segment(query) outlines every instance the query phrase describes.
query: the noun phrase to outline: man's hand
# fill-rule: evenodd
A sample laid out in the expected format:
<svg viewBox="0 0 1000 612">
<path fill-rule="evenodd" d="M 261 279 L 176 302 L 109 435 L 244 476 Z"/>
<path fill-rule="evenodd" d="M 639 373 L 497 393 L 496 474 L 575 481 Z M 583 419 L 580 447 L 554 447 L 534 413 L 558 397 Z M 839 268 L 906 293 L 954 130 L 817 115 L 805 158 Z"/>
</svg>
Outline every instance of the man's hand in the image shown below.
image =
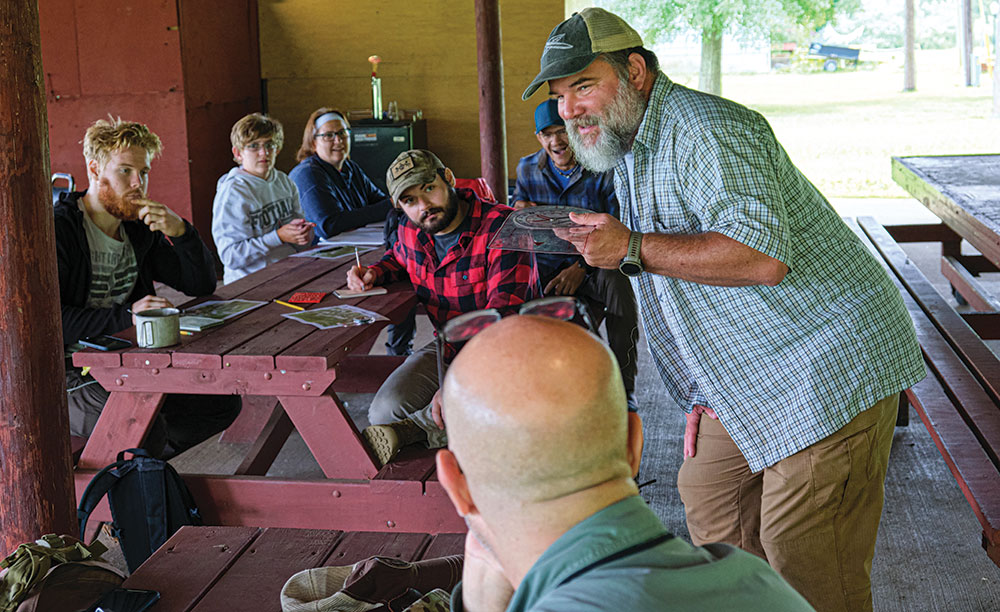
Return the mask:
<svg viewBox="0 0 1000 612">
<path fill-rule="evenodd" d="M 586 276 L 586 270 L 575 262 L 560 271 L 544 288 L 545 295 L 571 296 L 575 294 L 583 282 Z"/>
<path fill-rule="evenodd" d="M 367 291 L 373 287 L 375 279 L 375 272 L 367 267 L 352 266 L 347 275 L 347 282 L 348 288 L 354 291 Z"/>
<path fill-rule="evenodd" d="M 162 232 L 165 236 L 178 237 L 184 234 L 186 230 L 185 224 L 182 218 L 165 206 L 157 202 L 150 200 L 142 200 L 138 203 L 142 206 L 138 212 L 139 218 L 148 226 L 150 230 Z"/>
<path fill-rule="evenodd" d="M 696 453 L 697 436 L 699 429 L 699 425 L 702 413 L 713 419 L 718 420 L 718 417 L 712 409 L 699 405 L 695 405 L 691 413 L 686 414 L 686 422 L 684 436 L 684 458 L 694 457 Z"/>
<path fill-rule="evenodd" d="M 441 399 L 441 390 L 438 388 L 433 397 L 431 403 L 431 415 L 436 425 L 442 430 L 446 429 L 443 414 L 443 405 Z"/>
<path fill-rule="evenodd" d="M 316 225 L 303 219 L 295 219 L 277 229 L 277 233 L 279 238 L 285 243 L 302 246 L 309 245 L 313 239 L 313 229 Z"/>
<path fill-rule="evenodd" d="M 570 219 L 578 226 L 554 230 L 557 236 L 572 243 L 588 264 L 599 268 L 616 269 L 626 254 L 630 232 L 620 221 L 613 216 L 605 213 L 570 213 Z"/>
<path fill-rule="evenodd" d="M 163 308 L 170 308 L 174 306 L 169 300 L 155 295 L 147 295 L 131 305 L 131 312 L 133 313 L 132 322 L 134 326 L 136 323 L 135 318 L 135 314 L 147 310 Z"/>
<path fill-rule="evenodd" d="M 462 583 L 463 607 L 467 612 L 504 612 L 515 590 L 504 575 L 501 565 L 492 552 L 484 548 L 470 529 L 466 536 Z"/>
<path fill-rule="evenodd" d="M 518 200 L 513 203 L 512 207 L 516 209 L 521 209 L 529 207 L 534 207 L 539 205 L 533 201 Z"/>
</svg>

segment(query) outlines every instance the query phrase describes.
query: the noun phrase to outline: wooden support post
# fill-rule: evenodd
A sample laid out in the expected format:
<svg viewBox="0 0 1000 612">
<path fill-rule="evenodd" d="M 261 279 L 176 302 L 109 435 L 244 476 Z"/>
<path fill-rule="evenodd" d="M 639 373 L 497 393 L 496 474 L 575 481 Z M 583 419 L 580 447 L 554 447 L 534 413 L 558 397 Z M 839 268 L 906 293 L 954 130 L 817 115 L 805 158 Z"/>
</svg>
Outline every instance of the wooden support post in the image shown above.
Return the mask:
<svg viewBox="0 0 1000 612">
<path fill-rule="evenodd" d="M 479 99 L 479 122 L 481 134 L 481 169 L 484 177 L 500 203 L 507 203 L 508 186 L 507 177 L 507 149 L 505 125 L 505 111 L 499 0 L 476 0 L 475 5 Z"/>
<path fill-rule="evenodd" d="M 1 2 L 0 11 L 0 97 L 0 215 L 0 353 L 0 495 L 0 557 L 10 553 L 21 542 L 33 540 L 48 532 L 71 533 L 76 532 L 70 444 L 65 388 L 52 208 L 48 177 L 48 134 L 42 70 L 37 2 Z"/>
</svg>

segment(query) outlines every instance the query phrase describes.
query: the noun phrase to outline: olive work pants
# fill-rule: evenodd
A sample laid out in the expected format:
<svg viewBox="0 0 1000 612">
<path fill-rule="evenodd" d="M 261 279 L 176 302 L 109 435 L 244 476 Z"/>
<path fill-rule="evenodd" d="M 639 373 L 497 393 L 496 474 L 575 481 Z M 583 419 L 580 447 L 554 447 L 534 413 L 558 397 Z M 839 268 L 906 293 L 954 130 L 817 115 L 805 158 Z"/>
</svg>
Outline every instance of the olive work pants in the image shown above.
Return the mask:
<svg viewBox="0 0 1000 612">
<path fill-rule="evenodd" d="M 685 507 L 688 526 L 694 545 L 723 541 L 766 559 L 817 611 L 869 611 L 873 608 L 870 573 L 884 496 L 884 482 L 898 408 L 898 394 L 879 401 L 833 434 L 759 472 L 750 472 L 747 462 L 720 422 L 703 415 L 700 421 L 695 457 L 686 459 L 679 470 L 677 485 Z"/>
</svg>

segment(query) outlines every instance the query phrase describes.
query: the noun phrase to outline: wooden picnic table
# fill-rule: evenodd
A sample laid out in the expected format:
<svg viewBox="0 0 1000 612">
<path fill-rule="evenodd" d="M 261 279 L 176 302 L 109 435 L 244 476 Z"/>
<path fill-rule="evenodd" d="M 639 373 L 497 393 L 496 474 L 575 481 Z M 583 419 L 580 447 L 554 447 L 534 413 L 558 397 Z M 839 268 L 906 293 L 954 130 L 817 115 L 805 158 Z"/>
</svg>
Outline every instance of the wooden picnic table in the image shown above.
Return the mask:
<svg viewBox="0 0 1000 612">
<path fill-rule="evenodd" d="M 248 527 L 183 527 L 125 581 L 123 587 L 158 591 L 162 596 L 152 609 L 158 612 L 228 612 L 234 610 L 280 612 L 280 591 L 285 582 L 298 571 L 323 566 L 346 566 L 375 555 L 413 561 L 463 553 L 465 534 L 389 533 L 273 528 L 263 529 Z"/>
<path fill-rule="evenodd" d="M 366 355 L 385 322 L 324 330 L 281 316 L 294 311 L 272 300 L 285 300 L 297 291 L 328 292 L 346 286 L 346 273 L 354 257 L 335 260 L 292 256 L 184 305 L 190 306 L 206 300 L 239 298 L 269 303 L 210 330 L 183 337 L 180 344 L 164 349 L 133 348 L 110 352 L 87 350 L 74 354 L 74 365 L 90 367 L 90 374 L 112 393 L 76 465 L 75 482 L 78 499 L 95 472 L 115 460 L 118 451 L 141 446 L 167 393 L 187 393 L 275 397 L 279 400 L 269 418 L 256 429 L 248 453 L 233 475 L 183 474 L 207 524 L 336 529 L 348 531 L 459 532 L 466 530 L 434 475 L 433 452 L 411 449 L 381 469 L 338 398 L 337 392 L 374 392 L 401 358 Z M 297 480 L 266 477 L 266 473 L 293 429 L 299 432 L 326 478 Z M 416 297 L 408 283 L 396 283 L 383 295 L 343 301 L 330 294 L 312 308 L 349 303 L 381 314 L 397 322 L 413 307 Z M 111 520 L 106 501 L 95 511 L 96 520 Z M 369 265 L 380 256 L 375 250 L 363 257 Z M 118 335 L 136 340 L 133 327 Z"/>
<path fill-rule="evenodd" d="M 943 227 L 931 238 L 942 243 L 942 272 L 948 279 L 957 294 L 977 311 L 1000 311 L 1000 303 L 980 286 L 975 277 L 984 272 L 1000 271 L 1000 155 L 960 155 L 956 156 L 920 156 L 892 158 L 892 176 L 896 182 L 942 220 Z M 960 249 L 963 238 L 980 252 L 981 256 L 963 256 Z"/>
</svg>

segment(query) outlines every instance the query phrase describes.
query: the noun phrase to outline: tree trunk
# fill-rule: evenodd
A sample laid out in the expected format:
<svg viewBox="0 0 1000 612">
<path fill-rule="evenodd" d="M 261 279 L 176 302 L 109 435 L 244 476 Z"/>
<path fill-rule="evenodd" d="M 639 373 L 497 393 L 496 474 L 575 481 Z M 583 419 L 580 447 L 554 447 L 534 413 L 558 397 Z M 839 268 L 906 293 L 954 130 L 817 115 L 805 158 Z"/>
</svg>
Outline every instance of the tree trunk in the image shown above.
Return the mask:
<svg viewBox="0 0 1000 612">
<path fill-rule="evenodd" d="M 505 121 L 504 84 L 503 80 L 499 0 L 475 0 L 479 97 L 479 120 L 481 135 L 481 172 L 500 203 L 506 204 L 508 191 L 507 150 Z"/>
<path fill-rule="evenodd" d="M 915 44 L 915 0 L 905 0 L 904 46 L 904 80 L 903 91 L 914 91 L 916 87 Z"/>
<path fill-rule="evenodd" d="M 699 90 L 716 95 L 722 95 L 722 75 L 721 70 L 722 48 L 722 28 L 706 28 L 702 31 L 701 44 L 701 60 L 699 78 Z"/>
<path fill-rule="evenodd" d="M 1000 54 L 1000 25 L 1000 16 L 994 16 L 994 29 L 993 68 L 992 72 L 993 82 L 993 113 L 994 117 L 1000 117 Z"/>
<path fill-rule="evenodd" d="M 959 34 L 958 39 L 960 43 L 960 54 L 964 86 L 970 86 L 973 84 L 972 47 L 973 43 L 972 20 L 972 13 L 971 0 L 960 0 Z"/>
<path fill-rule="evenodd" d="M 0 557 L 8 555 L 21 542 L 33 540 L 47 533 L 76 533 L 75 501 L 71 469 L 69 429 L 66 398 L 52 208 L 48 172 L 49 155 L 37 2 L 0 2 L 0 116 L 0 243 L 0 494 Z"/>
</svg>

